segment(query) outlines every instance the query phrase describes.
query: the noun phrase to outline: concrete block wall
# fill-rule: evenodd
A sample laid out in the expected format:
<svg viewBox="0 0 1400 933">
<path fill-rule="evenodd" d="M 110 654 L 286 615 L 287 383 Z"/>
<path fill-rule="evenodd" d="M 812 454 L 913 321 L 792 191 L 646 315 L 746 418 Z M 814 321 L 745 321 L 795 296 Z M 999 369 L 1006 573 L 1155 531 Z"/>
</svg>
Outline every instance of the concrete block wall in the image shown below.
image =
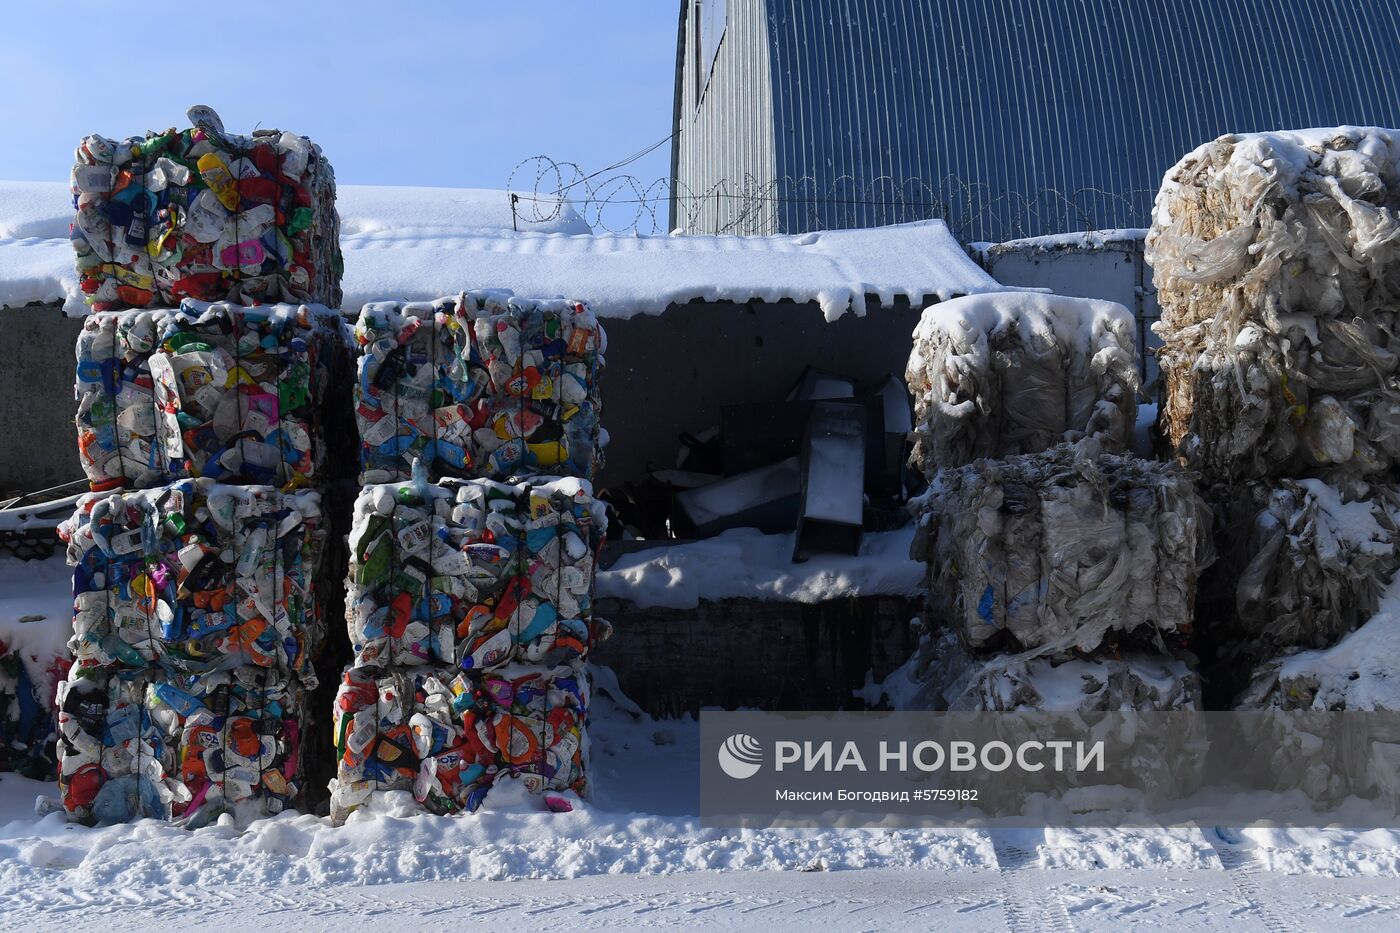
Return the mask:
<svg viewBox="0 0 1400 933">
<path fill-rule="evenodd" d="M 59 304 L 0 308 L 0 496 L 39 489 L 84 477 L 77 458 L 74 423 L 76 404 L 73 391 L 76 341 L 83 321 L 65 316 Z"/>
</svg>

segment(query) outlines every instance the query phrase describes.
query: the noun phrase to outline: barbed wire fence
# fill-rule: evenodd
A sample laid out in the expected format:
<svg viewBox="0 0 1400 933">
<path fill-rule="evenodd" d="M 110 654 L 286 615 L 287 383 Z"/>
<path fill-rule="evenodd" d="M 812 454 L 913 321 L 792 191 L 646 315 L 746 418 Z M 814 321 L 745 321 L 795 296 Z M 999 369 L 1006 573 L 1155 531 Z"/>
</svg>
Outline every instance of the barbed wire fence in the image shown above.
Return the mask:
<svg viewBox="0 0 1400 933">
<path fill-rule="evenodd" d="M 937 183 L 885 176 L 864 180 L 846 174 L 827 181 L 810 176 L 721 180 L 698 192 L 664 178 L 649 181 L 627 173 L 585 172 L 577 164 L 540 155 L 519 162 L 506 183 L 517 230 L 557 222 L 570 206 L 596 232 L 649 235 L 669 232 L 672 201 L 676 211 L 676 227 L 684 232 L 747 235 L 877 226 L 941 218 L 960 242 L 997 242 L 1037 235 L 1146 225 L 1155 189 L 1112 191 L 1086 186 L 1068 192 L 1048 187 L 1031 194 L 1014 191 L 995 191 L 987 184 L 948 175 Z"/>
</svg>

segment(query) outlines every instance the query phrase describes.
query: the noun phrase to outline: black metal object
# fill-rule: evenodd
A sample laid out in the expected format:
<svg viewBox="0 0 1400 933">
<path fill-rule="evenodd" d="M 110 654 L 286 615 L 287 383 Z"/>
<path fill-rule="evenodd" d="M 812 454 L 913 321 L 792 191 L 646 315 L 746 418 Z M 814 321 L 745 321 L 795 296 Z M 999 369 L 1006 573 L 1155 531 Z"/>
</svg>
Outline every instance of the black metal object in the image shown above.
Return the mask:
<svg viewBox="0 0 1400 933">
<path fill-rule="evenodd" d="M 26 560 L 46 559 L 56 553 L 61 545 L 55 528 L 58 524 L 72 515 L 78 498 L 90 488 L 86 478 L 28 493 L 0 501 L 0 555 Z"/>
</svg>

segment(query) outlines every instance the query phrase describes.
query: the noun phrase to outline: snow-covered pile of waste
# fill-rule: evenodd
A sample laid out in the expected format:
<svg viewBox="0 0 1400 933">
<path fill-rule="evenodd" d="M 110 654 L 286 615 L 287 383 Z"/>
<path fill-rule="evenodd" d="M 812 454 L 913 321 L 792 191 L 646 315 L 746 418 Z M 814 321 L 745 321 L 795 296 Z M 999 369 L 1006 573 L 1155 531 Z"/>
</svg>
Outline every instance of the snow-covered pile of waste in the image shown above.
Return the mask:
<svg viewBox="0 0 1400 933">
<path fill-rule="evenodd" d="M 1211 560 L 1210 514 L 1186 473 L 1174 465 L 1100 453 L 1092 442 L 1058 446 L 1043 453 L 980 461 L 938 474 L 929 491 L 911 506 L 921 515 L 921 535 L 915 539 L 914 556 L 927 560 L 930 570 L 930 607 L 933 617 L 951 626 L 969 647 L 1016 647 L 1042 655 L 1096 649 L 1107 640 L 1132 638 L 1139 644 L 1161 645 L 1163 636 L 1185 634 L 1192 624 L 1196 575 Z"/>
<path fill-rule="evenodd" d="M 1261 666 L 1238 703 L 1244 709 L 1266 708 L 1328 710 L 1400 711 L 1400 674 L 1396 670 L 1396 662 L 1400 655 L 1400 578 L 1394 578 L 1381 597 L 1377 613 L 1331 648 L 1303 651 L 1277 658 Z"/>
<path fill-rule="evenodd" d="M 1134 318 L 1126 308 L 1115 303 L 1028 292 L 1011 292 L 954 299 L 925 309 L 914 335 L 914 346 L 905 375 L 915 403 L 915 461 L 930 478 L 940 468 L 961 466 L 979 458 L 1039 452 L 1061 442 L 1096 436 L 1108 450 L 1126 450 L 1136 418 L 1137 371 Z"/>
<path fill-rule="evenodd" d="M 1154 329 L 1163 340 L 1159 360 L 1163 377 L 1162 432 L 1212 484 L 1337 467 L 1364 474 L 1385 471 L 1400 461 L 1400 224 L 1400 130 L 1344 127 L 1222 137 L 1191 152 L 1168 172 L 1156 202 L 1146 255 L 1153 269 L 1163 316 Z"/>
<path fill-rule="evenodd" d="M 917 660 L 923 681 L 942 686 L 936 707 L 956 710 L 1076 712 L 1193 710 L 1201 708 L 1200 678 L 1181 660 L 1169 656 L 1129 653 L 1120 657 L 1057 659 L 1008 655 L 978 657 L 969 653 L 951 632 L 921 640 Z"/>
<path fill-rule="evenodd" d="M 1235 636 L 1248 642 L 1246 654 L 1288 647 L 1321 648 L 1332 644 L 1370 617 L 1376 610 L 1382 589 L 1400 567 L 1400 490 L 1392 486 L 1365 483 L 1350 475 L 1336 474 L 1336 486 L 1316 478 L 1251 483 L 1237 486 L 1234 500 L 1227 508 L 1244 519 L 1231 525 L 1227 560 L 1222 562 L 1235 586 Z"/>
</svg>

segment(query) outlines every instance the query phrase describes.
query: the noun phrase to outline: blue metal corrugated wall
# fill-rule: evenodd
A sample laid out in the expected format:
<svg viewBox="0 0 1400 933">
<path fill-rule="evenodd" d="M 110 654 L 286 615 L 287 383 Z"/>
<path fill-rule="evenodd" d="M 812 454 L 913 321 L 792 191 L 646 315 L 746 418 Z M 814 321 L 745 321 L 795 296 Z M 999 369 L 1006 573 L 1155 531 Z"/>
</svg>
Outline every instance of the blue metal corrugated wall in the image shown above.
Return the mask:
<svg viewBox="0 0 1400 933">
<path fill-rule="evenodd" d="M 766 0 L 767 29 L 746 31 L 769 42 L 774 179 L 765 196 L 776 210 L 772 227 L 787 232 L 888 223 L 942 215 L 963 240 L 995 240 L 1080 229 L 1146 225 L 1152 198 L 1166 169 L 1188 150 L 1223 133 L 1344 124 L 1400 125 L 1400 17 L 1395 0 L 1172 0 Z M 721 148 L 743 146 L 740 135 L 761 116 L 739 96 L 738 112 L 703 125 L 728 127 L 727 138 L 705 141 Z M 677 173 L 683 182 L 697 166 L 681 157 Z M 681 134 L 704 129 L 696 119 Z"/>
</svg>

